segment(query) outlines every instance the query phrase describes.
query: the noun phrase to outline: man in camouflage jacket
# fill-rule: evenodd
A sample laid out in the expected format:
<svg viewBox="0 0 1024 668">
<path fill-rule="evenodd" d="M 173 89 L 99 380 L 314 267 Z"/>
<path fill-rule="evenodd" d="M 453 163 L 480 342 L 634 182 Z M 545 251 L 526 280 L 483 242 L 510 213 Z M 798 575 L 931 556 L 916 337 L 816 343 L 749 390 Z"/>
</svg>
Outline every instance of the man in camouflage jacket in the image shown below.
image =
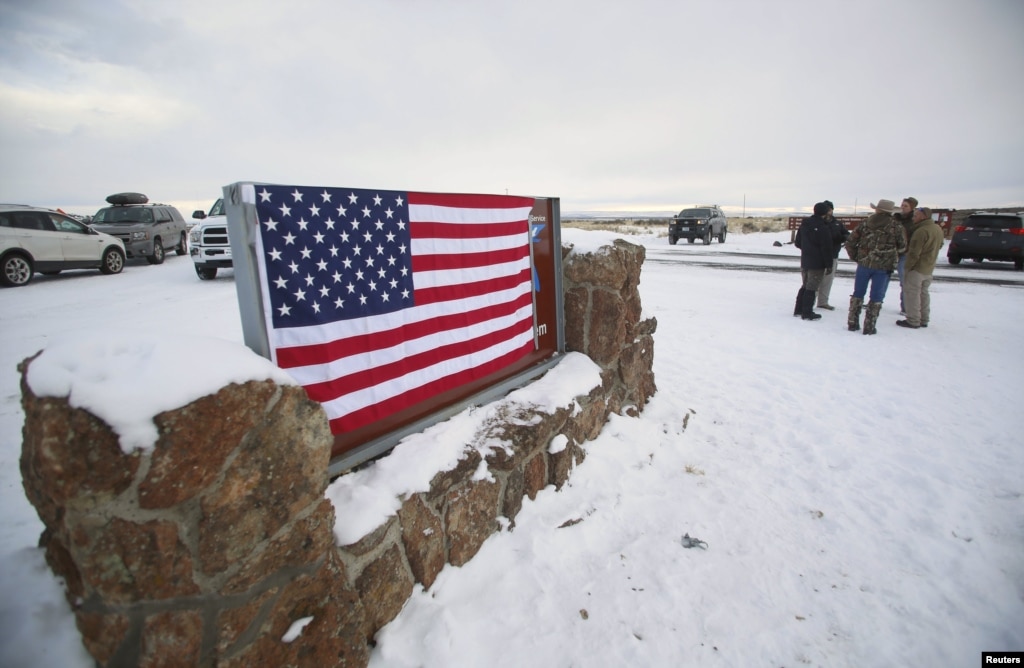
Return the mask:
<svg viewBox="0 0 1024 668">
<path fill-rule="evenodd" d="M 932 276 L 938 255 L 944 243 L 944 235 L 940 227 L 933 221 L 931 209 L 919 208 L 914 211 L 912 226 L 910 230 L 905 270 L 904 288 L 906 319 L 897 321 L 896 325 L 912 329 L 927 327 L 930 317 L 930 301 L 929 288 L 932 281 Z"/>
<path fill-rule="evenodd" d="M 854 288 L 848 315 L 848 330 L 858 332 L 860 312 L 870 284 L 870 298 L 865 316 L 863 334 L 876 334 L 875 326 L 887 289 L 891 274 L 896 268 L 900 255 L 906 254 L 907 240 L 903 226 L 893 218 L 892 213 L 897 210 L 894 201 L 883 199 L 871 205 L 875 212 L 852 232 L 845 245 L 846 250 L 851 260 L 857 263 Z"/>
</svg>

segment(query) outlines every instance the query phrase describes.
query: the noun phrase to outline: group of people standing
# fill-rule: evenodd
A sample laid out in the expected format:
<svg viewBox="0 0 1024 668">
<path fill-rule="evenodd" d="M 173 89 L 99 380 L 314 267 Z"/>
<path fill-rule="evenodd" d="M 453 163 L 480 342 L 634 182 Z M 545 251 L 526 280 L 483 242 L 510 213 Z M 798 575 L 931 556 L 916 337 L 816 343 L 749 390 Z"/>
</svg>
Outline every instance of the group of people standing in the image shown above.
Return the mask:
<svg viewBox="0 0 1024 668">
<path fill-rule="evenodd" d="M 828 300 L 840 252 L 843 248 L 857 265 L 848 314 L 848 331 L 861 331 L 860 316 L 864 309 L 863 335 L 875 334 L 877 321 L 893 271 L 897 271 L 901 289 L 901 312 L 906 318 L 895 322 L 898 326 L 914 329 L 928 326 L 930 315 L 930 286 L 936 261 L 944 241 L 943 230 L 933 221 L 931 209 L 919 206 L 916 198 L 906 197 L 898 209 L 892 200 L 882 199 L 870 205 L 875 212 L 850 233 L 834 216 L 834 206 L 827 200 L 814 205 L 813 215 L 802 221 L 793 243 L 801 250 L 802 284 L 796 298 L 794 314 L 806 320 L 818 320 L 822 316 L 813 310 L 816 302 L 819 309 L 834 310 Z"/>
</svg>

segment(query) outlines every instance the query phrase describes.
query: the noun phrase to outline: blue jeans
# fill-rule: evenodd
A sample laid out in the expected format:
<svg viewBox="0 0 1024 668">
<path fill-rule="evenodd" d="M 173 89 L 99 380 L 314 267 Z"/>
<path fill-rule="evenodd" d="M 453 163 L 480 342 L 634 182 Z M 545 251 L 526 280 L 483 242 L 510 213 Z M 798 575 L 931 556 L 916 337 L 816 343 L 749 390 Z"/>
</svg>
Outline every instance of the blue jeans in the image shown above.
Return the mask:
<svg viewBox="0 0 1024 668">
<path fill-rule="evenodd" d="M 868 286 L 870 282 L 870 301 L 877 303 L 883 302 L 886 293 L 890 278 L 890 272 L 884 270 L 872 269 L 857 265 L 855 276 L 853 296 L 858 298 L 863 299 L 868 290 Z"/>
</svg>

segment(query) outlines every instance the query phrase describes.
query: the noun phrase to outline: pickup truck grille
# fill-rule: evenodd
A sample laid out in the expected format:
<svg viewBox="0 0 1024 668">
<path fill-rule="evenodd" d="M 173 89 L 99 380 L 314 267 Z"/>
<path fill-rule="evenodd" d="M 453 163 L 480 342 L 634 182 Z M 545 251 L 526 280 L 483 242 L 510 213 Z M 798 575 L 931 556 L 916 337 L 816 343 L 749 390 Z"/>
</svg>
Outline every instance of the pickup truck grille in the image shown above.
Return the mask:
<svg viewBox="0 0 1024 668">
<path fill-rule="evenodd" d="M 202 231 L 202 238 L 201 242 L 203 246 L 225 246 L 229 245 L 227 231 L 227 227 L 208 227 Z"/>
</svg>

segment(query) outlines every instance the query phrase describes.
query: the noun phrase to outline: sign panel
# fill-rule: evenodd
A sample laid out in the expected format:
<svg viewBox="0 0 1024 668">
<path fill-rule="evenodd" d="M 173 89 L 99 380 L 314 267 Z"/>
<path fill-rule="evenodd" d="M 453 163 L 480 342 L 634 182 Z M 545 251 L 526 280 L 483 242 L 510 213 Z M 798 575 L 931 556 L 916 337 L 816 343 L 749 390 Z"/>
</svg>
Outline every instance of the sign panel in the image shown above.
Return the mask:
<svg viewBox="0 0 1024 668">
<path fill-rule="evenodd" d="M 224 190 L 246 344 L 289 372 L 326 411 L 335 439 L 333 458 L 374 443 L 366 458 L 385 448 L 380 439 L 410 424 L 422 428 L 423 420 L 503 380 L 525 373 L 564 349 L 561 324 L 561 264 L 557 200 L 514 196 L 416 192 L 359 188 L 240 183 Z"/>
</svg>

